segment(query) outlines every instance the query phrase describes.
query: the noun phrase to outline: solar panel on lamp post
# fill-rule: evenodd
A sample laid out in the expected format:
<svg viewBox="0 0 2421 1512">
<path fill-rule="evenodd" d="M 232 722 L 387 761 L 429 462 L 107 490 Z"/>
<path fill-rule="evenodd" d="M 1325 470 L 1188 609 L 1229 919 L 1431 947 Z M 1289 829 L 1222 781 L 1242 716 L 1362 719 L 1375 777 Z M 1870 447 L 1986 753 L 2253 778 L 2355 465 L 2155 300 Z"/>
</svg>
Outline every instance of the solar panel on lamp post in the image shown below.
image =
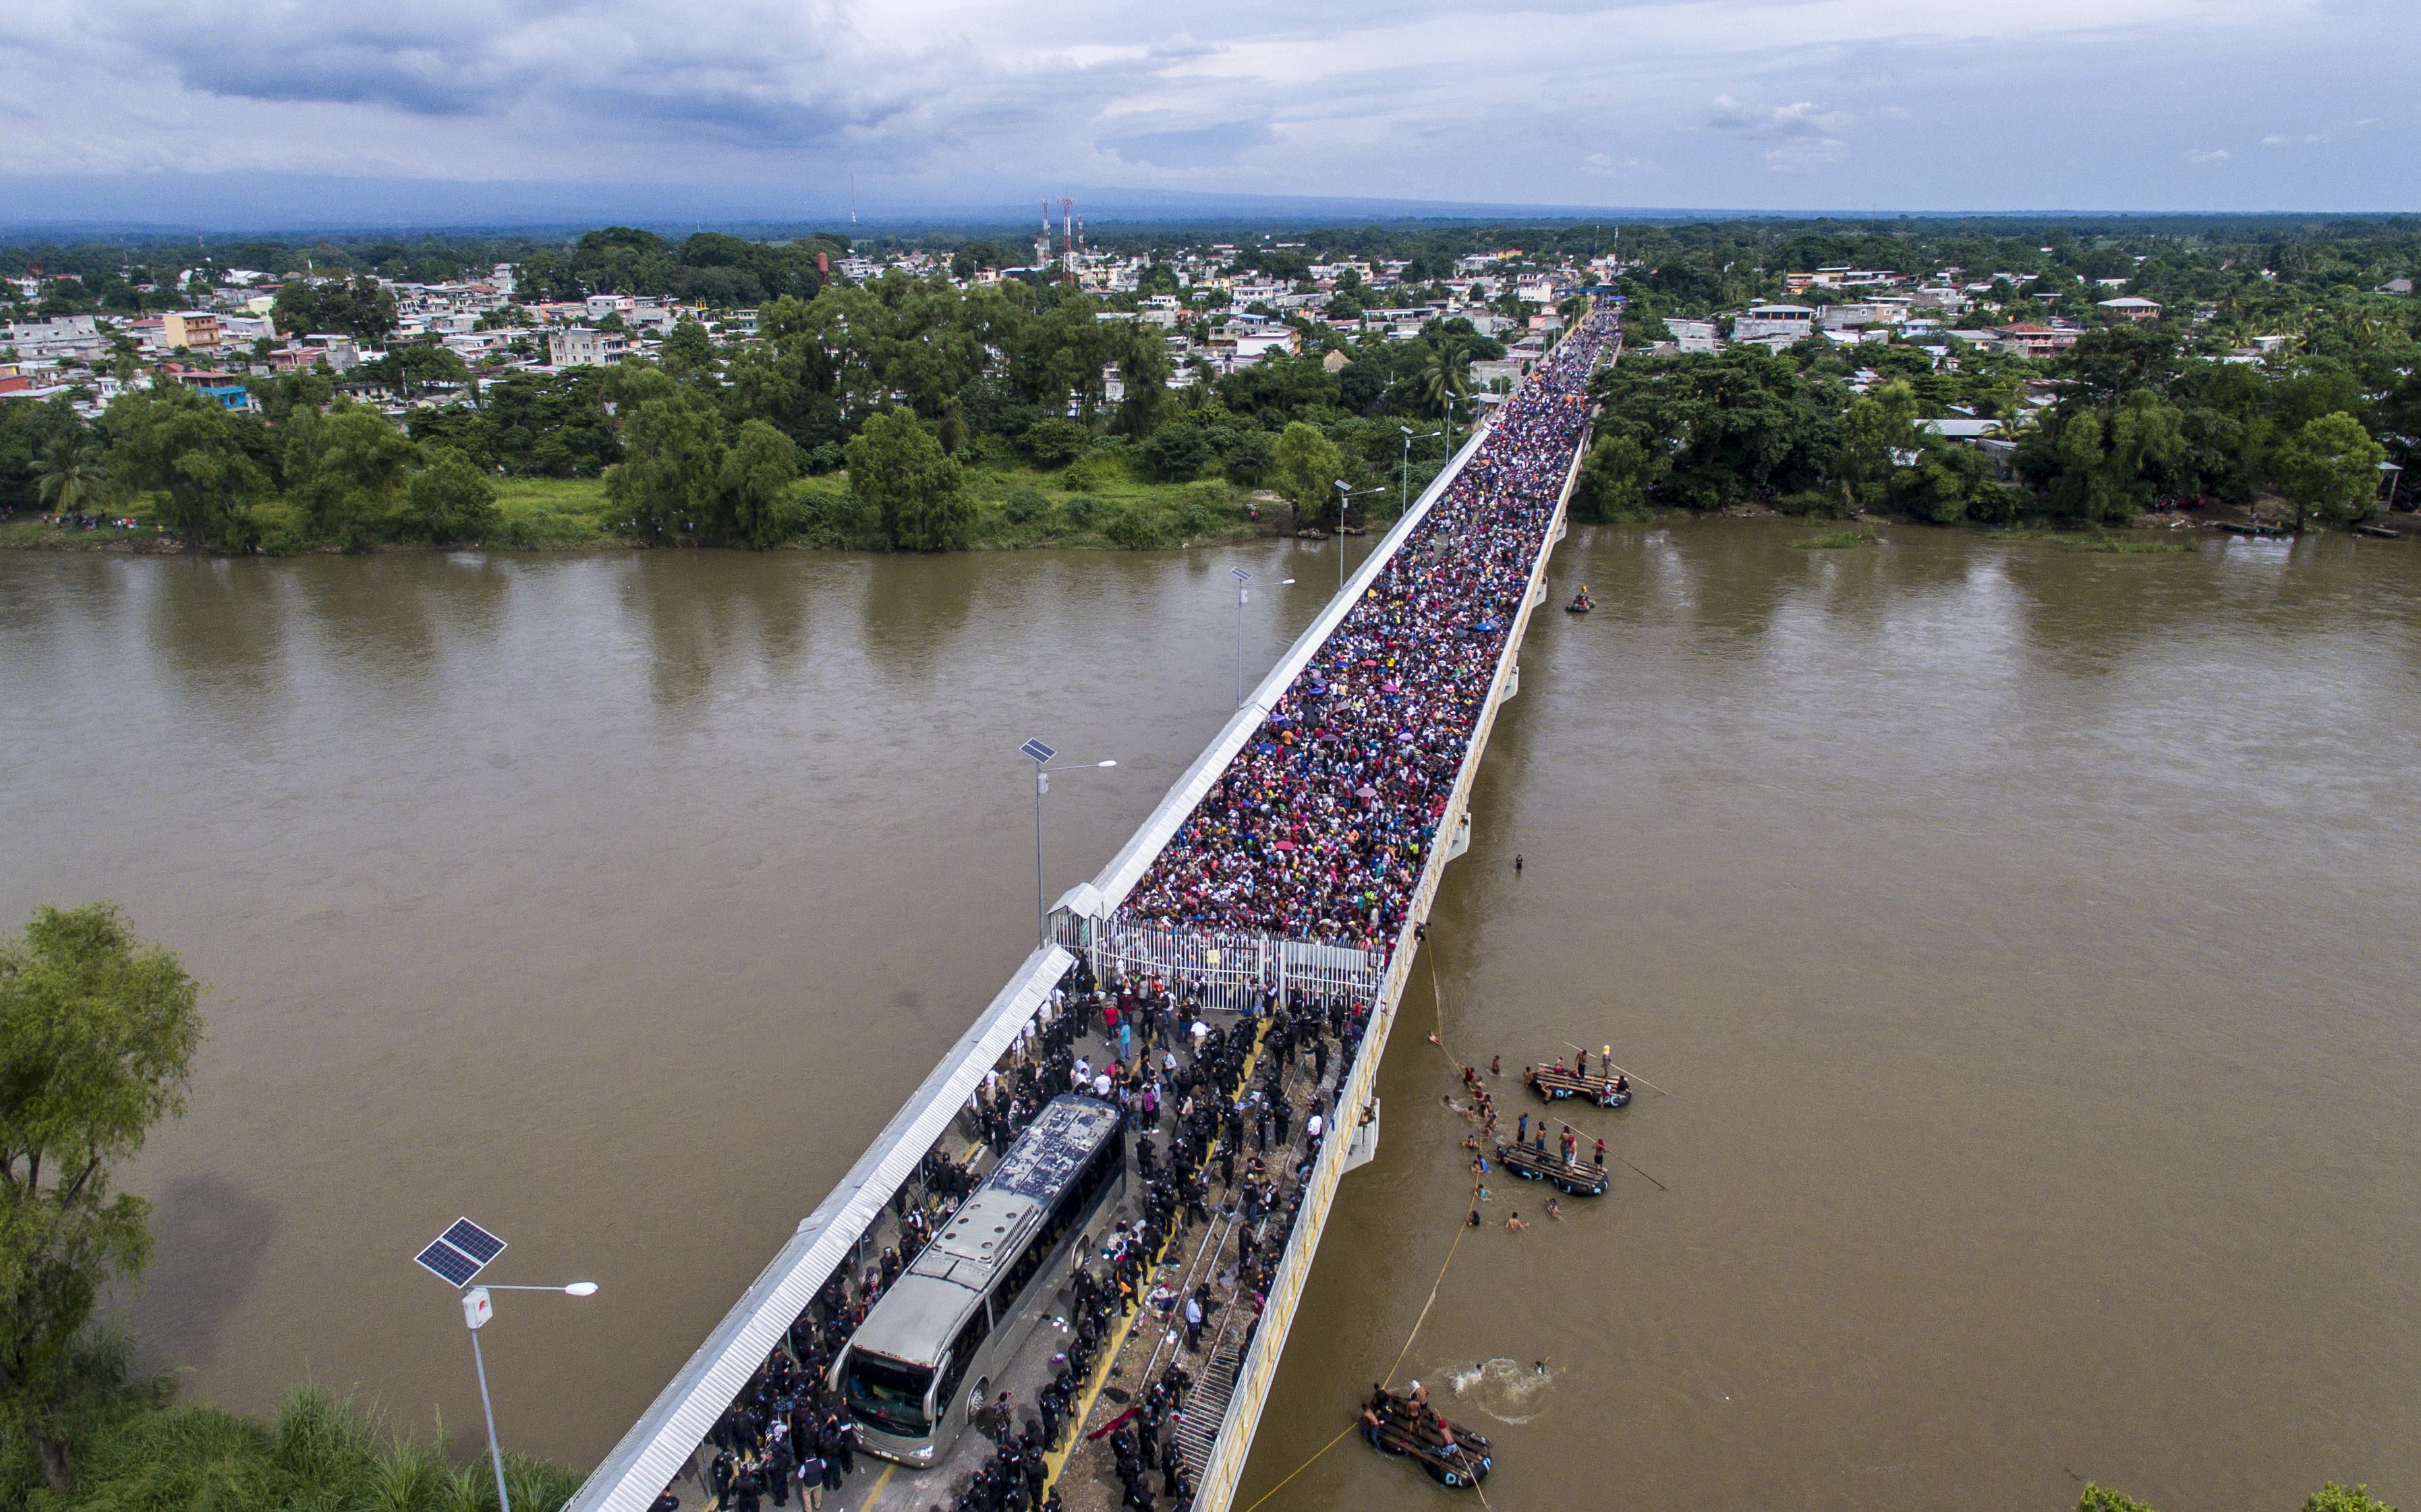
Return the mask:
<svg viewBox="0 0 2421 1512">
<path fill-rule="evenodd" d="M 1047 915 L 1044 903 L 1042 797 L 1048 791 L 1050 772 L 1110 769 L 1118 765 L 1116 759 L 1053 767 L 1049 764 L 1056 755 L 1056 750 L 1038 739 L 1029 739 L 1018 751 L 1035 762 L 1035 798 L 1038 948 L 1048 943 Z"/>
<path fill-rule="evenodd" d="M 490 1293 L 501 1289 L 559 1292 L 579 1298 L 594 1295 L 599 1287 L 595 1282 L 582 1281 L 557 1286 L 505 1285 L 472 1286 L 472 1282 L 508 1244 L 464 1216 L 414 1256 L 417 1264 L 461 1290 L 461 1302 L 472 1342 L 499 1504 L 499 1512 L 511 1512 L 478 1333 L 493 1315 Z"/>
</svg>

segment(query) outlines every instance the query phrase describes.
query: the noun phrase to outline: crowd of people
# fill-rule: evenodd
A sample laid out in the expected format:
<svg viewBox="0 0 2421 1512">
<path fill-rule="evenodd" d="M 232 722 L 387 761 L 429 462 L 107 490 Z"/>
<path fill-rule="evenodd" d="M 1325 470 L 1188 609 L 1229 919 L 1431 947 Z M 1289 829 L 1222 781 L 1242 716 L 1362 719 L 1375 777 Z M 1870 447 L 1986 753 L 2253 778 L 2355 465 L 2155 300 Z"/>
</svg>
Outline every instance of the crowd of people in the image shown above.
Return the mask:
<svg viewBox="0 0 2421 1512">
<path fill-rule="evenodd" d="M 858 1432 L 830 1379 L 832 1364 L 873 1306 L 981 1182 L 983 1174 L 1054 1098 L 1072 1092 L 1105 1099 L 1123 1111 L 1132 1143 L 1131 1212 L 1106 1231 L 1066 1277 L 1069 1335 L 1028 1412 L 1005 1392 L 975 1415 L 993 1447 L 943 1504 L 955 1512 L 1040 1512 L 1057 1500 L 1044 1493 L 1042 1459 L 1076 1429 L 1080 1399 L 1121 1318 L 1148 1307 L 1180 1331 L 1197 1364 L 1208 1345 L 1204 1330 L 1224 1308 L 1235 1307 L 1230 1333 L 1250 1339 L 1369 1005 L 1348 995 L 1258 999 L 1242 1018 L 1203 1012 L 1199 991 L 1151 976 L 1095 978 L 1081 960 L 968 1101 L 965 1127 L 985 1148 L 954 1159 L 949 1140 L 926 1155 L 911 1181 L 894 1195 L 876 1258 L 833 1276 L 709 1434 L 702 1480 L 721 1512 L 762 1512 L 797 1499 L 810 1512 L 855 1468 Z M 1145 1512 L 1186 1506 L 1193 1489 L 1172 1435 L 1193 1377 L 1174 1350 L 1143 1401 L 1092 1436 L 1105 1441 L 1128 1506 Z M 1232 1221 L 1232 1244 L 1211 1259 L 1219 1296 L 1206 1283 L 1181 1295 L 1146 1284 L 1172 1245 L 1216 1213 Z M 679 1495 L 668 1488 L 656 1512 L 678 1512 Z"/>
<path fill-rule="evenodd" d="M 1202 930 L 1253 932 L 1387 951 L 1404 918 L 1587 421 L 1586 380 L 1618 328 L 1611 308 L 1591 313 L 1501 410 L 1491 434 L 1306 666 L 1122 904 L 1125 916 Z"/>
</svg>

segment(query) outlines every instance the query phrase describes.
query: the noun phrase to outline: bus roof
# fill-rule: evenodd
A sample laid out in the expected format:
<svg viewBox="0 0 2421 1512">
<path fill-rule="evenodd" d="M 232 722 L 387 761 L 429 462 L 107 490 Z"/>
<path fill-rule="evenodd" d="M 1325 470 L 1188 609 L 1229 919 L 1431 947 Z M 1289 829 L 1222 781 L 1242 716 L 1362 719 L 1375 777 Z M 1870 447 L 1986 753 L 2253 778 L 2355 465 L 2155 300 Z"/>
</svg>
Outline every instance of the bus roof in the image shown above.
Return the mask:
<svg viewBox="0 0 2421 1512">
<path fill-rule="evenodd" d="M 1018 1255 L 1051 1200 L 1071 1180 L 1105 1139 L 1117 1137 L 1121 1115 L 1113 1105 L 1088 1098 L 1065 1096 L 1047 1105 L 900 1278 L 881 1297 L 852 1338 L 851 1346 L 912 1364 L 934 1365 L 997 1271 Z"/>
<path fill-rule="evenodd" d="M 1043 1108 L 987 1177 L 984 1189 L 1000 1189 L 1040 1201 L 1055 1195 L 1100 1146 L 1105 1134 L 1116 1130 L 1121 1115 L 1114 1105 L 1093 1098 L 1069 1095 L 1054 1099 Z"/>
</svg>

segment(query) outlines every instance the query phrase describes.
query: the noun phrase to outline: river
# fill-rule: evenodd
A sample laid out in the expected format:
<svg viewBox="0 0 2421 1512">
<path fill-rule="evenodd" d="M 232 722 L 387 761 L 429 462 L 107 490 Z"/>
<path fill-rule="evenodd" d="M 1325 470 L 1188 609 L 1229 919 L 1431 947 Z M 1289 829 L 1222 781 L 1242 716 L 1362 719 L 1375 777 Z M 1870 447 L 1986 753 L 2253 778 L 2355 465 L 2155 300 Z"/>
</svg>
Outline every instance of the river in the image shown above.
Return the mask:
<svg viewBox="0 0 2421 1512">
<path fill-rule="evenodd" d="M 1788 523 L 1713 522 L 1576 532 L 1555 558 L 1557 600 L 1585 581 L 1603 608 L 1538 623 L 1475 800 L 1476 847 L 1453 866 L 1390 1060 L 1380 1160 L 1346 1181 L 1239 1506 L 1316 1451 L 1398 1350 L 1455 1240 L 1469 1181 L 1430 1030 L 1506 1065 L 1600 1043 L 1669 1093 L 1573 1120 L 1644 1171 L 1553 1224 L 1502 1186 L 1458 1248 L 1405 1365 L 1501 1447 L 1495 1504 L 2069 1505 L 2087 1476 L 2163 1505 L 2291 1506 L 2328 1475 L 2421 1495 L 2415 1131 L 2421 832 L 2411 787 L 2421 706 L 2421 560 L 2408 546 L 2335 538 L 2121 557 L 1901 528 L 1882 549 L 1800 552 Z M 1067 777 L 1047 799 L 1050 892 L 1097 870 L 1232 707 L 1239 617 L 1228 566 L 1259 575 L 1242 630 L 1253 677 L 1319 608 L 1335 550 L 1265 544 L 1186 553 L 394 555 L 265 562 L 0 555 L 0 920 L 44 901 L 111 896 L 214 987 L 192 1106 L 129 1174 L 159 1205 L 160 1260 L 131 1309 L 145 1358 L 226 1405 L 260 1411 L 306 1377 L 475 1435 L 477 1401 L 454 1302 L 409 1256 L 461 1212 L 511 1239 L 496 1281 L 600 1280 L 597 1298 L 504 1297 L 488 1358 L 508 1445 L 586 1464 L 605 1451 L 1029 946 L 1035 883 L 1027 735 L 1120 769 Z M 1376 1507 L 1431 1491 L 1348 1440 L 1268 1505 Z"/>
</svg>

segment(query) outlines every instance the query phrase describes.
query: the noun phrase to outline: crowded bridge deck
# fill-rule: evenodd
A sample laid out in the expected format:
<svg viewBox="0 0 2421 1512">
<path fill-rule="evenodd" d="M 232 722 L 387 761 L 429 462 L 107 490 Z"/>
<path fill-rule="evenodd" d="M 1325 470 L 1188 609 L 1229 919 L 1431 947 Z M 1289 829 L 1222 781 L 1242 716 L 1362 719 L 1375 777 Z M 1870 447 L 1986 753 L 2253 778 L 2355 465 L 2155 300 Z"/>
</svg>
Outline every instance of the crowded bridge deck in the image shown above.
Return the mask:
<svg viewBox="0 0 2421 1512">
<path fill-rule="evenodd" d="M 1563 517 L 1587 429 L 1586 377 L 1619 342 L 1612 310 L 1585 316 L 1398 523 L 1098 878 L 1063 896 L 1039 947 L 574 1497 L 572 1512 L 640 1512 L 664 1501 L 757 1512 L 817 1485 L 828 1512 L 881 1506 L 1225 1508 L 1229 1503 L 1339 1178 L 1375 1146 L 1377 1064 L 1445 862 L 1467 844 L 1468 795 L 1498 707 L 1518 688 L 1517 652 Z M 854 1333 L 1044 1109 L 1073 1096 L 1119 1109 L 1131 1152 L 1117 1190 L 1045 1267 L 978 1308 L 970 1351 L 991 1328 L 1024 1342 L 972 1378 L 943 1354 L 923 1380 L 932 1413 L 955 1414 L 946 1444 L 913 1470 L 874 1458 L 841 1371 Z"/>
</svg>

